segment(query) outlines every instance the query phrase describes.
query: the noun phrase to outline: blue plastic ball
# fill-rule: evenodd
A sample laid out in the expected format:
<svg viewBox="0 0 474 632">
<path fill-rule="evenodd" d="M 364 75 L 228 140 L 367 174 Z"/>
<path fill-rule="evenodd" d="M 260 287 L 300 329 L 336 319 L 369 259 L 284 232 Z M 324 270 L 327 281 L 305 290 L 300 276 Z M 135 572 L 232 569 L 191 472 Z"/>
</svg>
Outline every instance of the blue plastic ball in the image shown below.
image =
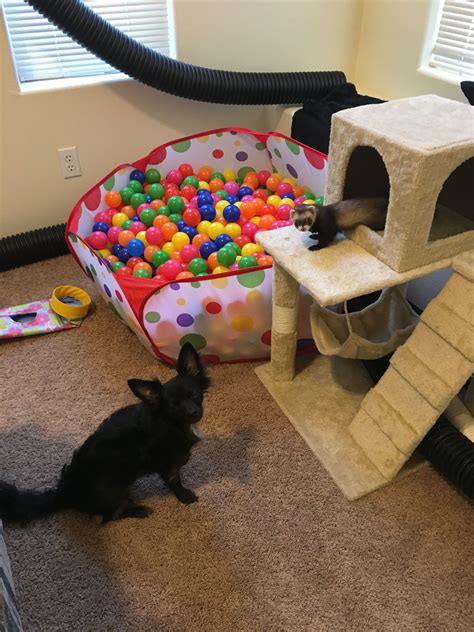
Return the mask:
<svg viewBox="0 0 474 632">
<path fill-rule="evenodd" d="M 120 248 L 117 256 L 121 262 L 126 263 L 131 256 L 132 256 L 128 249 L 129 248 L 121 247 Z"/>
<path fill-rule="evenodd" d="M 228 243 L 232 242 L 232 238 L 227 234 L 225 233 L 221 233 L 223 234 L 218 235 L 214 241 L 215 245 L 220 249 Z"/>
<path fill-rule="evenodd" d="M 247 195 L 252 195 L 253 193 L 253 189 L 247 186 L 243 186 L 239 189 L 238 194 L 237 194 L 239 199 Z"/>
<path fill-rule="evenodd" d="M 240 209 L 236 206 L 233 204 L 229 204 L 228 206 L 224 208 L 223 213 L 224 218 L 229 222 L 236 222 L 239 220 L 240 216 Z"/>
<path fill-rule="evenodd" d="M 202 206 L 210 204 L 212 205 L 213 201 L 212 195 L 209 192 L 205 191 L 207 195 L 204 195 L 198 196 L 197 203 L 199 210 Z"/>
<path fill-rule="evenodd" d="M 211 222 L 215 219 L 216 215 L 216 212 L 212 204 L 208 204 L 201 206 L 199 210 L 200 210 L 201 218 L 203 220 L 211 221 Z"/>
<path fill-rule="evenodd" d="M 207 259 L 211 253 L 219 251 L 217 246 L 216 246 L 214 242 L 210 241 L 209 242 L 205 242 L 201 245 L 200 250 L 201 257 L 204 259 Z"/>
<path fill-rule="evenodd" d="M 143 171 L 139 170 L 135 170 L 130 173 L 129 180 L 136 180 L 142 183 L 142 184 L 145 182 L 146 178 L 145 174 Z"/>
<path fill-rule="evenodd" d="M 114 244 L 111 249 L 111 253 L 115 256 L 118 256 L 119 252 L 122 247 L 118 242 Z"/>
<path fill-rule="evenodd" d="M 237 195 L 228 195 L 226 199 L 227 203 L 228 201 L 230 205 L 235 204 L 235 202 L 239 201 L 239 199 Z"/>
<path fill-rule="evenodd" d="M 186 226 L 186 224 L 184 220 L 179 220 L 176 224 L 178 230 L 182 232 L 184 227 Z"/>
<path fill-rule="evenodd" d="M 146 197 L 146 202 L 149 203 L 151 202 L 153 198 L 152 197 L 152 196 L 148 194 L 144 197 Z"/>
<path fill-rule="evenodd" d="M 191 241 L 198 233 L 197 229 L 194 227 L 185 225 L 180 231 L 186 234 L 187 234 L 190 240 Z"/>
<path fill-rule="evenodd" d="M 139 239 L 134 238 L 129 241 L 127 245 L 127 249 L 130 256 L 135 256 L 142 257 L 144 253 L 145 247 L 144 243 Z"/>
<path fill-rule="evenodd" d="M 133 217 L 132 216 L 132 221 L 140 221 L 140 217 L 137 215 Z"/>
<path fill-rule="evenodd" d="M 98 231 L 102 232 L 107 233 L 109 229 L 110 228 L 108 224 L 104 222 L 96 222 L 93 226 L 92 230 L 93 232 Z"/>
<path fill-rule="evenodd" d="M 287 193 L 283 195 L 282 199 L 288 198 L 293 200 L 295 199 L 295 195 L 292 193 Z"/>
</svg>

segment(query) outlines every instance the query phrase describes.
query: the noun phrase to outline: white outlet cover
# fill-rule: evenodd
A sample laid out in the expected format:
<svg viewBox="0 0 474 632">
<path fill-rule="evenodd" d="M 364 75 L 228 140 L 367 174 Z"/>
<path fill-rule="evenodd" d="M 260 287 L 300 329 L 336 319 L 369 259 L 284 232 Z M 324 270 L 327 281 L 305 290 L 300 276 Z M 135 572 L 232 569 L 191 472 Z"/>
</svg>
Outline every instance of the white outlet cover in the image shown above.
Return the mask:
<svg viewBox="0 0 474 632">
<path fill-rule="evenodd" d="M 81 171 L 77 149 L 76 147 L 69 147 L 67 148 L 62 148 L 58 149 L 58 154 L 64 178 L 69 178 L 76 177 L 81 175 Z"/>
</svg>

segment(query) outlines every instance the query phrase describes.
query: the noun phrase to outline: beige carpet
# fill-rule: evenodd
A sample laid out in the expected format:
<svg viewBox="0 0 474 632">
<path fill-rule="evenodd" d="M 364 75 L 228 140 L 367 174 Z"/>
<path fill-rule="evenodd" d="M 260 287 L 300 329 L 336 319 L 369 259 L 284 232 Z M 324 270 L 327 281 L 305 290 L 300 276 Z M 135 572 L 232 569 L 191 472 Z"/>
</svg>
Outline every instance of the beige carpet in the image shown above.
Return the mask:
<svg viewBox="0 0 474 632">
<path fill-rule="evenodd" d="M 194 453 L 183 478 L 201 495 L 199 504 L 181 506 L 154 477 L 137 486 L 136 495 L 146 496 L 155 513 L 146 521 L 132 520 L 101 526 L 78 515 L 54 516 L 23 529 L 7 528 L 6 535 L 23 619 L 27 631 L 114 631 L 221 632 L 353 630 L 409 630 L 450 631 L 471 630 L 474 613 L 474 547 L 472 506 L 430 467 L 354 503 L 346 501 L 316 458 L 270 398 L 249 364 L 212 368 L 215 385 L 208 398 L 204 429 L 207 436 Z M 0 344 L 1 377 L 0 476 L 24 485 L 49 485 L 72 451 L 110 411 L 134 400 L 125 383 L 129 377 L 168 377 L 172 372 L 150 357 L 130 331 L 98 300 L 96 308 L 79 329 Z M 95 296 L 94 287 L 68 256 L 2 274 L 0 281 L 0 302 L 5 306 L 45 297 L 57 284 L 78 284 Z"/>
</svg>

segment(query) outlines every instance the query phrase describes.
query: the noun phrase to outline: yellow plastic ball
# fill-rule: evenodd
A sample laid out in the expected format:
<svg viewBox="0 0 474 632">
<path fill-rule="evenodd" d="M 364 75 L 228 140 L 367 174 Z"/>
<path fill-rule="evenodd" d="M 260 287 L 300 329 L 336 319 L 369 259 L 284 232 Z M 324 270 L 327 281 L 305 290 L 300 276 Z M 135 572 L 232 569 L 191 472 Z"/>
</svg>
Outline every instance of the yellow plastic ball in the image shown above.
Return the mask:
<svg viewBox="0 0 474 632">
<path fill-rule="evenodd" d="M 213 269 L 212 274 L 219 274 L 224 273 L 229 271 L 230 270 L 226 267 L 222 266 L 218 266 Z"/>
<path fill-rule="evenodd" d="M 171 255 L 177 250 L 171 241 L 163 244 L 162 249 L 165 252 L 171 257 Z"/>
<path fill-rule="evenodd" d="M 315 200 L 309 199 L 306 200 L 302 203 L 305 204 L 311 204 L 311 205 L 315 204 Z"/>
<path fill-rule="evenodd" d="M 242 248 L 241 253 L 242 251 L 242 256 L 252 256 L 254 253 L 259 252 L 263 252 L 263 248 L 258 244 L 252 243 L 246 243 Z"/>
<path fill-rule="evenodd" d="M 241 235 L 242 231 L 242 230 L 239 224 L 235 223 L 230 223 L 225 226 L 225 232 L 234 240 L 239 236 Z"/>
<path fill-rule="evenodd" d="M 125 213 L 119 212 L 120 213 L 115 213 L 112 218 L 112 222 L 113 226 L 121 227 L 123 223 L 129 219 L 127 215 Z"/>
<path fill-rule="evenodd" d="M 257 225 L 260 225 L 261 217 L 259 216 L 255 216 L 251 218 L 250 221 L 251 222 Z"/>
<path fill-rule="evenodd" d="M 233 181 L 235 181 L 237 177 L 236 173 L 232 170 L 231 169 L 227 169 L 222 172 L 222 173 L 224 176 L 226 182 Z"/>
<path fill-rule="evenodd" d="M 289 183 L 292 187 L 296 186 L 296 181 L 292 178 L 288 177 L 283 179 L 282 182 Z"/>
<path fill-rule="evenodd" d="M 220 200 L 220 201 L 216 203 L 215 208 L 216 212 L 222 216 L 222 213 L 223 211 L 229 204 L 230 203 L 225 200 Z"/>
<path fill-rule="evenodd" d="M 281 197 L 277 195 L 269 195 L 266 201 L 267 204 L 270 204 L 274 206 L 274 207 L 278 207 L 278 206 L 281 201 Z"/>
<path fill-rule="evenodd" d="M 209 191 L 210 189 L 210 187 L 208 183 L 204 181 L 199 181 L 198 184 L 198 190 L 200 190 L 204 189 Z"/>
<path fill-rule="evenodd" d="M 234 205 L 238 207 L 240 210 L 242 203 L 241 201 L 240 201 L 236 201 Z"/>
<path fill-rule="evenodd" d="M 211 239 L 215 240 L 217 236 L 221 234 L 226 232 L 224 226 L 219 222 L 213 222 L 210 226 L 208 230 L 208 234 Z"/>
<path fill-rule="evenodd" d="M 135 237 L 136 238 L 140 240 L 144 243 L 144 244 L 146 248 L 149 244 L 146 238 L 146 231 L 141 231 L 137 233 Z"/>
<path fill-rule="evenodd" d="M 289 198 L 282 198 L 281 202 L 280 202 L 279 206 L 282 204 L 286 204 L 292 207 L 293 208 L 295 207 L 295 203 L 293 199 Z"/>
<path fill-rule="evenodd" d="M 272 172 L 272 176 L 279 178 L 281 180 L 283 179 L 283 175 L 282 174 L 278 172 L 274 172 L 273 174 Z"/>
<path fill-rule="evenodd" d="M 199 223 L 197 227 L 198 233 L 209 235 L 208 234 L 209 229 L 212 223 L 207 220 L 204 220 Z"/>
<path fill-rule="evenodd" d="M 111 255 L 111 250 L 110 250 L 106 248 L 99 250 L 99 254 L 104 258 Z"/>
<path fill-rule="evenodd" d="M 188 245 L 190 243 L 190 239 L 188 235 L 185 233 L 181 232 L 177 232 L 172 236 L 171 241 L 176 250 L 181 250 L 181 249 L 184 245 Z"/>
</svg>

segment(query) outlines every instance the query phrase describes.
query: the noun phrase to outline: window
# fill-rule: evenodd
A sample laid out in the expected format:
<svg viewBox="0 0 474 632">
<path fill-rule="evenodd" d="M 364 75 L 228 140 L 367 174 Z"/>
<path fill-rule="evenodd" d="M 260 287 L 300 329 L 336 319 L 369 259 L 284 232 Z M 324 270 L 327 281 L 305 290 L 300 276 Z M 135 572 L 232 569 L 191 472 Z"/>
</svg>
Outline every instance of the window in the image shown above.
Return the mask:
<svg viewBox="0 0 474 632">
<path fill-rule="evenodd" d="M 429 67 L 457 76 L 460 80 L 464 78 L 474 78 L 474 0 L 445 0 L 441 4 L 435 35 L 428 64 Z"/>
<path fill-rule="evenodd" d="M 52 24 L 23 0 L 3 0 L 3 14 L 18 79 L 21 89 L 28 89 L 33 84 L 47 85 L 62 83 L 67 79 L 72 86 L 85 81 L 83 79 L 95 77 L 97 81 L 123 76 L 116 70 L 79 45 Z M 170 4 L 171 0 L 82 0 L 94 11 L 116 27 L 145 45 L 166 55 L 173 54 L 172 43 L 172 12 Z"/>
</svg>

